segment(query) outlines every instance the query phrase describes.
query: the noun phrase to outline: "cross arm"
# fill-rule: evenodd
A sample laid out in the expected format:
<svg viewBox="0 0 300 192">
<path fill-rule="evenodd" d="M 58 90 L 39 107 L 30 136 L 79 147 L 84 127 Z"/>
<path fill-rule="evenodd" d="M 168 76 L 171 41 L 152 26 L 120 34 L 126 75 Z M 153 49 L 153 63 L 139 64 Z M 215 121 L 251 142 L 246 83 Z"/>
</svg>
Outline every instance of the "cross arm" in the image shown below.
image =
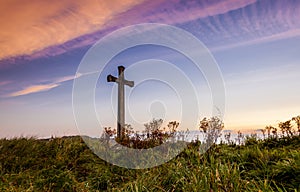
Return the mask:
<svg viewBox="0 0 300 192">
<path fill-rule="evenodd" d="M 108 75 L 107 78 L 107 82 L 115 82 L 119 83 L 119 78 L 117 78 L 111 75 Z M 130 87 L 133 87 L 134 85 L 134 81 L 123 80 L 124 85 L 126 85 Z"/>
<path fill-rule="evenodd" d="M 134 85 L 134 81 L 132 81 L 124 80 L 124 84 L 130 87 L 133 87 Z"/>
<path fill-rule="evenodd" d="M 117 79 L 119 79 L 111 75 L 108 75 L 107 78 L 107 82 L 117 82 Z"/>
</svg>

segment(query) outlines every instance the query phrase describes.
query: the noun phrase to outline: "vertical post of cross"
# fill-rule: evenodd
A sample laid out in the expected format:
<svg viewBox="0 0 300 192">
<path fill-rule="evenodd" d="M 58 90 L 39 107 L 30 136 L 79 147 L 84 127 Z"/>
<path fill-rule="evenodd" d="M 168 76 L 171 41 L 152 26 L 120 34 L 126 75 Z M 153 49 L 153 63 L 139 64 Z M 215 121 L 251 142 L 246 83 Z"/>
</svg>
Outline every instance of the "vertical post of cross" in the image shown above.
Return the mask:
<svg viewBox="0 0 300 192">
<path fill-rule="evenodd" d="M 124 73 L 125 67 L 123 66 L 118 66 L 119 79 L 118 90 L 118 117 L 117 130 L 117 134 L 120 139 L 120 137 L 122 138 L 124 137 L 125 115 L 125 110 L 124 99 L 125 101 L 124 94 Z"/>
<path fill-rule="evenodd" d="M 134 82 L 133 81 L 129 81 L 125 79 L 124 74 L 125 67 L 123 66 L 118 66 L 118 78 L 114 77 L 115 76 L 109 75 L 107 77 L 107 82 L 114 82 L 118 83 L 118 106 L 117 133 L 117 138 L 119 139 L 123 139 L 124 135 L 125 123 L 125 95 L 124 85 L 126 85 L 132 87 L 134 86 Z"/>
</svg>

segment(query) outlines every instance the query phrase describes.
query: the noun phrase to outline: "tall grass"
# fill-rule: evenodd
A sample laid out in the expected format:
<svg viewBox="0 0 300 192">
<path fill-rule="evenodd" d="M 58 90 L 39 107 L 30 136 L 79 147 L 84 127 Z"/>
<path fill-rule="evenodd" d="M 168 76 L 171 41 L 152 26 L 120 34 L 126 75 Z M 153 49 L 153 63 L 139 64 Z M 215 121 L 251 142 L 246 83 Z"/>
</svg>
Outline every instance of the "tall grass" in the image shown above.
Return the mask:
<svg viewBox="0 0 300 192">
<path fill-rule="evenodd" d="M 80 137 L 74 137 L 56 138 L 48 140 L 40 140 L 32 138 L 0 139 L 0 191 L 7 191 L 129 191 L 234 191 L 300 191 L 300 136 L 280 140 L 271 138 L 266 140 L 245 141 L 245 145 L 230 145 L 224 144 L 214 145 L 203 155 L 199 155 L 199 142 L 192 143 L 178 156 L 165 164 L 151 169 L 133 170 L 118 167 L 105 162 L 92 153 Z"/>
</svg>

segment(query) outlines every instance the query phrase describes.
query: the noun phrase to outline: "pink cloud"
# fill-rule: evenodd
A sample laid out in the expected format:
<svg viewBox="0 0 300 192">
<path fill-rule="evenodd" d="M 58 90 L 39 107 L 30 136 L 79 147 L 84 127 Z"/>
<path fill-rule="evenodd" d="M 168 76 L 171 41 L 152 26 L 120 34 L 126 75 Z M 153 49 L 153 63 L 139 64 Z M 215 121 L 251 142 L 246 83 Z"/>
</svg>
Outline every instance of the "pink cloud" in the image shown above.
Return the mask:
<svg viewBox="0 0 300 192">
<path fill-rule="evenodd" d="M 41 84 L 31 85 L 26 87 L 22 89 L 11 93 L 5 96 L 8 97 L 14 97 L 19 96 L 26 95 L 34 93 L 43 92 L 48 91 L 61 85 L 61 83 L 68 81 L 73 80 L 76 78 L 82 77 L 81 76 L 81 74 L 80 74 L 76 76 L 66 76 L 54 79 L 52 82 L 53 83 Z"/>
<path fill-rule="evenodd" d="M 26 87 L 23 89 L 19 91 L 15 92 L 12 93 L 7 96 L 12 97 L 13 97 L 25 95 L 29 95 L 28 94 L 40 92 L 47 91 L 56 87 L 60 85 L 58 84 L 48 84 L 44 85 L 35 85 Z"/>
<path fill-rule="evenodd" d="M 2 81 L 1 83 L 0 81 L 0 86 L 3 86 L 8 84 L 12 82 L 10 81 Z"/>
<path fill-rule="evenodd" d="M 103 28 L 106 22 L 108 22 L 114 15 L 130 9 L 131 7 L 143 2 L 138 0 L 113 0 L 108 2 L 95 0 L 86 1 L 82 0 L 68 0 L 52 1 L 50 4 L 48 1 L 32 0 L 11 0 L 9 1 L 0 1 L 0 22 L 1 26 L 0 37 L 1 44 L 0 45 L 0 59 L 23 55 L 27 55 L 43 49 L 50 46 L 62 44 L 70 40 L 96 31 Z"/>
<path fill-rule="evenodd" d="M 256 4 L 256 0 L 225 0 L 221 1 L 217 0 L 189 1 L 169 0 L 171 1 L 159 0 L 149 0 L 141 2 L 137 2 L 133 0 L 127 0 L 122 9 L 115 8 L 111 10 L 106 18 L 101 25 L 97 25 L 90 28 L 80 27 L 80 31 L 76 24 L 77 20 L 72 17 L 80 17 L 80 15 L 85 13 L 92 4 L 75 11 L 71 9 L 64 14 L 51 17 L 51 24 L 47 30 L 53 31 L 51 28 L 52 23 L 66 23 L 70 23 L 71 27 L 65 27 L 61 32 L 55 31 L 62 34 L 54 38 L 51 35 L 50 39 L 54 39 L 51 44 L 44 44 L 39 48 L 23 57 L 27 59 L 32 59 L 47 56 L 55 56 L 76 48 L 87 46 L 91 45 L 106 34 L 121 27 L 138 23 L 153 22 L 181 25 L 192 21 L 193 23 L 188 30 L 198 35 L 202 41 L 215 49 L 222 49 L 222 47 L 238 46 L 250 43 L 259 43 L 265 41 L 260 39 L 269 39 L 286 38 L 291 37 L 291 31 L 300 27 L 299 20 L 299 3 L 287 3 L 283 1 L 264 1 Z M 99 22 L 97 17 L 83 17 L 87 23 Z M 203 19 L 205 26 L 199 26 L 198 19 Z M 236 10 L 239 10 L 239 14 L 234 17 L 232 13 Z M 65 21 L 64 16 L 71 14 L 70 19 Z M 70 33 L 71 30 L 78 35 L 65 35 Z M 57 37 L 63 39 L 63 41 L 56 41 Z M 218 17 L 211 17 L 207 19 L 210 15 Z M 274 35 L 279 37 L 274 38 Z"/>
<path fill-rule="evenodd" d="M 124 17 L 127 24 L 131 24 L 143 22 L 159 22 L 167 24 L 174 24 L 181 23 L 211 16 L 223 14 L 231 11 L 245 7 L 256 2 L 256 0 L 225 0 L 221 1 L 217 0 L 197 1 L 190 1 L 170 0 L 168 1 L 160 0 L 157 1 L 148 1 L 142 4 L 137 5 L 134 9 L 129 10 L 116 16 L 116 18 L 112 21 L 120 24 L 122 19 L 124 23 Z"/>
<path fill-rule="evenodd" d="M 5 50 L 0 53 L 0 59 L 23 55 L 26 59 L 26 55 L 30 55 L 30 58 L 35 58 L 61 54 L 71 49 L 92 44 L 106 33 L 122 26 L 145 22 L 159 22 L 169 24 L 174 24 L 214 15 L 222 14 L 248 5 L 255 2 L 255 0 L 241 0 L 207 1 L 203 1 L 204 3 L 197 1 L 188 1 L 184 4 L 177 0 L 164 1 L 162 0 L 139 1 L 135 0 L 115 1 L 105 4 L 100 4 L 96 1 L 76 1 L 64 0 L 50 5 L 39 1 L 36 0 L 27 2 L 26 6 L 17 2 L 13 3 L 9 7 L 6 3 L 2 3 L 5 8 L 0 14 L 0 21 L 4 30 L 0 31 L 1 50 Z M 42 12 L 33 11 L 44 7 L 48 7 Z M 9 21 L 3 18 L 11 18 Z M 28 12 L 33 13 L 28 16 Z"/>
</svg>

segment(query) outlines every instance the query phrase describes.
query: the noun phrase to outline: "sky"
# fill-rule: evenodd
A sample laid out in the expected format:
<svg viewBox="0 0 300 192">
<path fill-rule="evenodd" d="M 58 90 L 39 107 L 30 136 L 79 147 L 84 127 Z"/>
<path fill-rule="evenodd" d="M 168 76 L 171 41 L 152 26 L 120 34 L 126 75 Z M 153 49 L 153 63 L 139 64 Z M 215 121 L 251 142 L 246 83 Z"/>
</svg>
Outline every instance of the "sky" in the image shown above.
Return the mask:
<svg viewBox="0 0 300 192">
<path fill-rule="evenodd" d="M 144 23 L 157 23 L 171 25 L 187 31 L 200 40 L 208 49 L 218 65 L 224 81 L 225 93 L 225 109 L 222 115 L 227 130 L 254 130 L 263 128 L 267 125 L 277 125 L 280 121 L 284 121 L 300 114 L 300 104 L 299 100 L 300 90 L 300 2 L 296 0 L 283 1 L 279 0 L 206 0 L 192 1 L 172 0 L 168 1 L 158 0 L 103 0 L 79 1 L 65 0 L 44 1 L 32 0 L 0 1 L 0 138 L 9 137 L 31 136 L 42 137 L 72 135 L 77 135 L 86 132 L 78 129 L 73 113 L 72 102 L 72 92 L 74 79 L 83 78 L 84 74 L 76 74 L 79 65 L 87 52 L 98 40 L 123 27 Z M 103 126 L 115 127 L 116 121 L 117 89 L 116 84 L 106 82 L 106 74 L 117 75 L 117 65 L 123 65 L 129 70 L 125 72 L 126 79 L 138 81 L 148 71 L 162 73 L 168 70 L 163 68 L 171 63 L 179 73 L 184 73 L 190 78 L 195 90 L 200 97 L 198 108 L 200 112 L 198 121 L 205 116 L 209 116 L 212 108 L 219 106 L 212 106 L 210 87 L 203 74 L 196 73 L 189 60 L 177 52 L 169 48 L 151 45 L 129 48 L 111 60 L 100 75 L 95 92 L 95 102 L 97 117 Z M 126 87 L 126 123 L 132 124 L 138 130 L 152 118 L 163 118 L 167 121 L 180 119 L 182 100 L 174 88 L 155 80 L 149 80 L 138 84 L 133 88 Z M 91 135 L 98 135 L 98 130 L 93 128 Z M 196 129 L 193 125 L 181 128 Z M 148 62 L 139 65 L 139 60 Z"/>
</svg>

